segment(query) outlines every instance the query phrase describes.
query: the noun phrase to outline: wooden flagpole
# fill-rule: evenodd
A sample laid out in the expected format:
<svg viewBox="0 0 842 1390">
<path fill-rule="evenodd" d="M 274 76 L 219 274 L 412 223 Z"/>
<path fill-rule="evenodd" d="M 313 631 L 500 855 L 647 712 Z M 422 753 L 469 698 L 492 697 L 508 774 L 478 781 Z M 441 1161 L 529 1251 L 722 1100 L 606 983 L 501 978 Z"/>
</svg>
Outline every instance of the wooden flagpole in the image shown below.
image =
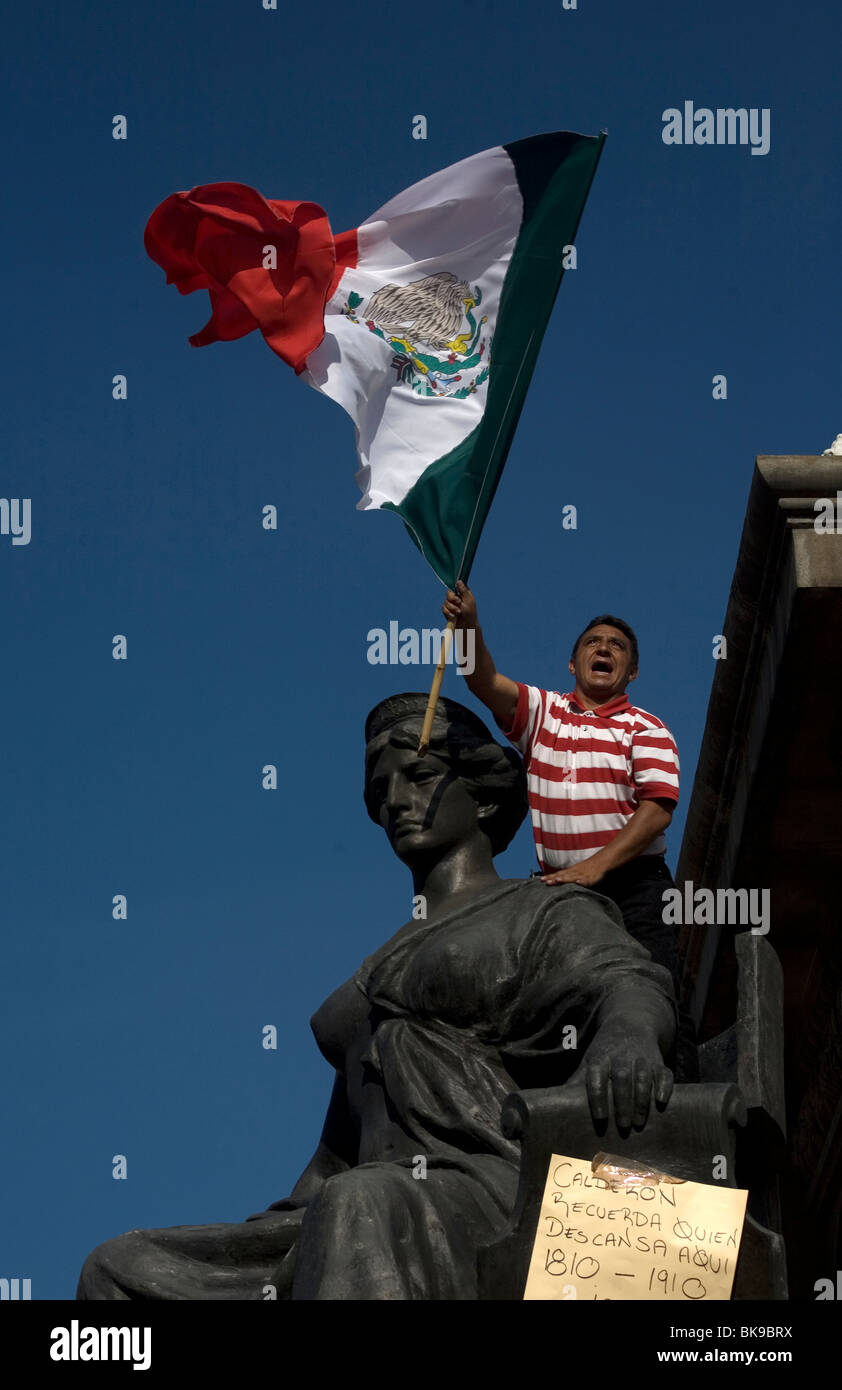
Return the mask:
<svg viewBox="0 0 842 1390">
<path fill-rule="evenodd" d="M 455 629 L 455 620 L 449 620 L 433 680 L 424 718 L 418 749 L 418 756 L 424 756 L 428 750 L 430 734 L 436 706 L 439 695 L 450 642 L 453 638 Z M 483 489 L 501 435 L 508 418 L 514 394 L 536 331 L 533 327 L 525 348 L 500 421 L 495 439 L 489 452 L 482 484 Z M 456 583 L 462 579 L 466 555 L 473 532 L 479 500 L 478 496 L 459 567 L 459 573 Z"/>
<path fill-rule="evenodd" d="M 422 758 L 427 752 L 436 705 L 438 700 L 448 653 L 455 629 L 455 620 L 450 620 L 447 625 L 445 636 L 434 676 L 422 726 L 417 755 Z M 481 493 L 484 488 L 489 469 L 505 424 L 508 419 L 512 401 L 536 330 L 533 328 L 525 348 L 500 421 L 495 439 L 489 452 L 483 479 Z M 459 574 L 456 583 L 462 578 L 466 555 L 473 531 L 480 499 L 478 495 L 459 567 Z"/>
<path fill-rule="evenodd" d="M 418 749 L 418 756 L 423 757 L 428 750 L 433 720 L 443 678 L 444 670 L 451 644 L 454 638 L 455 620 L 448 620 L 438 662 L 433 677 L 430 694 L 425 712 Z"/>
</svg>

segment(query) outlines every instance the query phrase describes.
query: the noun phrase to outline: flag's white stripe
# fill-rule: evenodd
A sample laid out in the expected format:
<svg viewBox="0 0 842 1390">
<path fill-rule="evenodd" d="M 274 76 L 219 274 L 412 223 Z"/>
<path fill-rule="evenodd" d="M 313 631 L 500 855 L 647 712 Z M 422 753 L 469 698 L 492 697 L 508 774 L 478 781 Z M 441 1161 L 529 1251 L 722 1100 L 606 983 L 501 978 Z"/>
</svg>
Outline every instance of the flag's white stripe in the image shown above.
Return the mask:
<svg viewBox="0 0 842 1390">
<path fill-rule="evenodd" d="M 362 320 L 370 295 L 387 284 L 406 285 L 443 269 L 481 289 L 482 301 L 474 317 L 488 316 L 485 335 L 489 343 L 496 323 L 500 294 L 522 220 L 522 200 L 512 162 L 502 147 L 480 153 L 433 175 L 396 196 L 358 229 L 359 265 L 346 271 L 325 310 L 325 339 L 307 360 L 306 380 L 339 403 L 355 420 L 360 463 L 357 479 L 364 494 L 357 507 L 364 509 L 400 502 L 428 466 L 451 451 L 478 426 L 485 408 L 488 381 L 467 398 L 419 396 L 408 383 L 398 383 L 390 344 L 342 313 L 352 290 L 363 297 L 357 314 Z"/>
<path fill-rule="evenodd" d="M 501 146 L 468 157 L 447 168 L 434 173 L 394 196 L 358 228 L 359 262 L 377 272 L 423 265 L 428 257 L 437 258 L 443 251 L 464 254 L 467 279 L 480 274 L 488 262 L 488 253 L 516 236 L 522 217 L 522 200 L 512 160 Z"/>
</svg>

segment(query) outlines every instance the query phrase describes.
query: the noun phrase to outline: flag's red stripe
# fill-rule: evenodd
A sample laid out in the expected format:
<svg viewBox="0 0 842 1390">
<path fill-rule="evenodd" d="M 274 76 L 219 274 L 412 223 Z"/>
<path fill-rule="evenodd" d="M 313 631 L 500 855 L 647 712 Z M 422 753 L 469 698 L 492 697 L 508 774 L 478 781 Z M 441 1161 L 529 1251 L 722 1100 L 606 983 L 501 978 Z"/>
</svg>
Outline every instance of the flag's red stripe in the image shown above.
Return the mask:
<svg viewBox="0 0 842 1390">
<path fill-rule="evenodd" d="M 210 293 L 212 313 L 207 326 L 189 339 L 195 346 L 238 338 L 258 328 L 277 355 L 299 372 L 324 335 L 324 307 L 345 269 L 357 263 L 357 230 L 342 234 L 335 243 L 325 211 L 315 203 L 264 199 L 256 190 L 238 183 L 209 184 L 169 197 L 151 214 L 145 236 L 146 249 L 183 295 L 205 287 Z M 274 246 L 276 265 L 264 265 Z"/>
</svg>

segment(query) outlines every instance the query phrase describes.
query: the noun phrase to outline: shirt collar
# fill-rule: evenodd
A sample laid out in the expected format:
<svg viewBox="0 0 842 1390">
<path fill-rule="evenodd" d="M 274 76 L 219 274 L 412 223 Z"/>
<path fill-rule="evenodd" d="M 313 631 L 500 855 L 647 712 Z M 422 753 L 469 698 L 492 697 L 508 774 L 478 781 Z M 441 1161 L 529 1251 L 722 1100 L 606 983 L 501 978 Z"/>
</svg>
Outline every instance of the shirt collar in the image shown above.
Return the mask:
<svg viewBox="0 0 842 1390">
<path fill-rule="evenodd" d="M 588 711 L 580 705 L 576 698 L 575 693 L 571 692 L 565 697 L 573 708 L 575 710 L 585 714 L 589 712 L 594 716 L 608 718 L 614 715 L 631 709 L 632 707 L 625 692 L 600 706 Z"/>
</svg>

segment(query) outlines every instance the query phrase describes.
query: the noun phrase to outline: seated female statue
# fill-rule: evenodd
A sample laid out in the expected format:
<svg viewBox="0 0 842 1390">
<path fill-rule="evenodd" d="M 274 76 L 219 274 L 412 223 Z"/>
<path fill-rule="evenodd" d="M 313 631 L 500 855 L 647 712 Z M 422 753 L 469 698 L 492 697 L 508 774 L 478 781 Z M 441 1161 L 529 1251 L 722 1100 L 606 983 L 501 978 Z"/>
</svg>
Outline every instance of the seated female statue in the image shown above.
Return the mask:
<svg viewBox="0 0 842 1390">
<path fill-rule="evenodd" d="M 244 1222 L 132 1232 L 97 1247 L 82 1269 L 78 1298 L 378 1300 L 473 1300 L 477 1295 L 476 1250 L 496 1237 L 513 1207 L 518 1175 L 518 1145 L 502 1136 L 499 1120 L 503 1100 L 512 1090 L 553 1084 L 585 1087 L 594 1118 L 606 1117 L 610 1093 L 619 1124 L 644 1124 L 651 1103 L 666 1104 L 673 1080 L 666 1064 L 676 1031 L 670 976 L 626 933 L 615 905 L 586 888 L 499 878 L 492 860 L 509 843 L 527 811 L 522 765 L 513 750 L 499 746 L 476 715 L 454 701 L 440 700 L 427 756 L 416 753 L 426 696 L 398 694 L 373 709 L 366 723 L 365 803 L 395 852 L 412 873 L 414 895 L 426 904 L 426 917 L 405 923 L 315 1012 L 311 1027 L 336 1076 L 321 1141 L 290 1196 Z"/>
</svg>

